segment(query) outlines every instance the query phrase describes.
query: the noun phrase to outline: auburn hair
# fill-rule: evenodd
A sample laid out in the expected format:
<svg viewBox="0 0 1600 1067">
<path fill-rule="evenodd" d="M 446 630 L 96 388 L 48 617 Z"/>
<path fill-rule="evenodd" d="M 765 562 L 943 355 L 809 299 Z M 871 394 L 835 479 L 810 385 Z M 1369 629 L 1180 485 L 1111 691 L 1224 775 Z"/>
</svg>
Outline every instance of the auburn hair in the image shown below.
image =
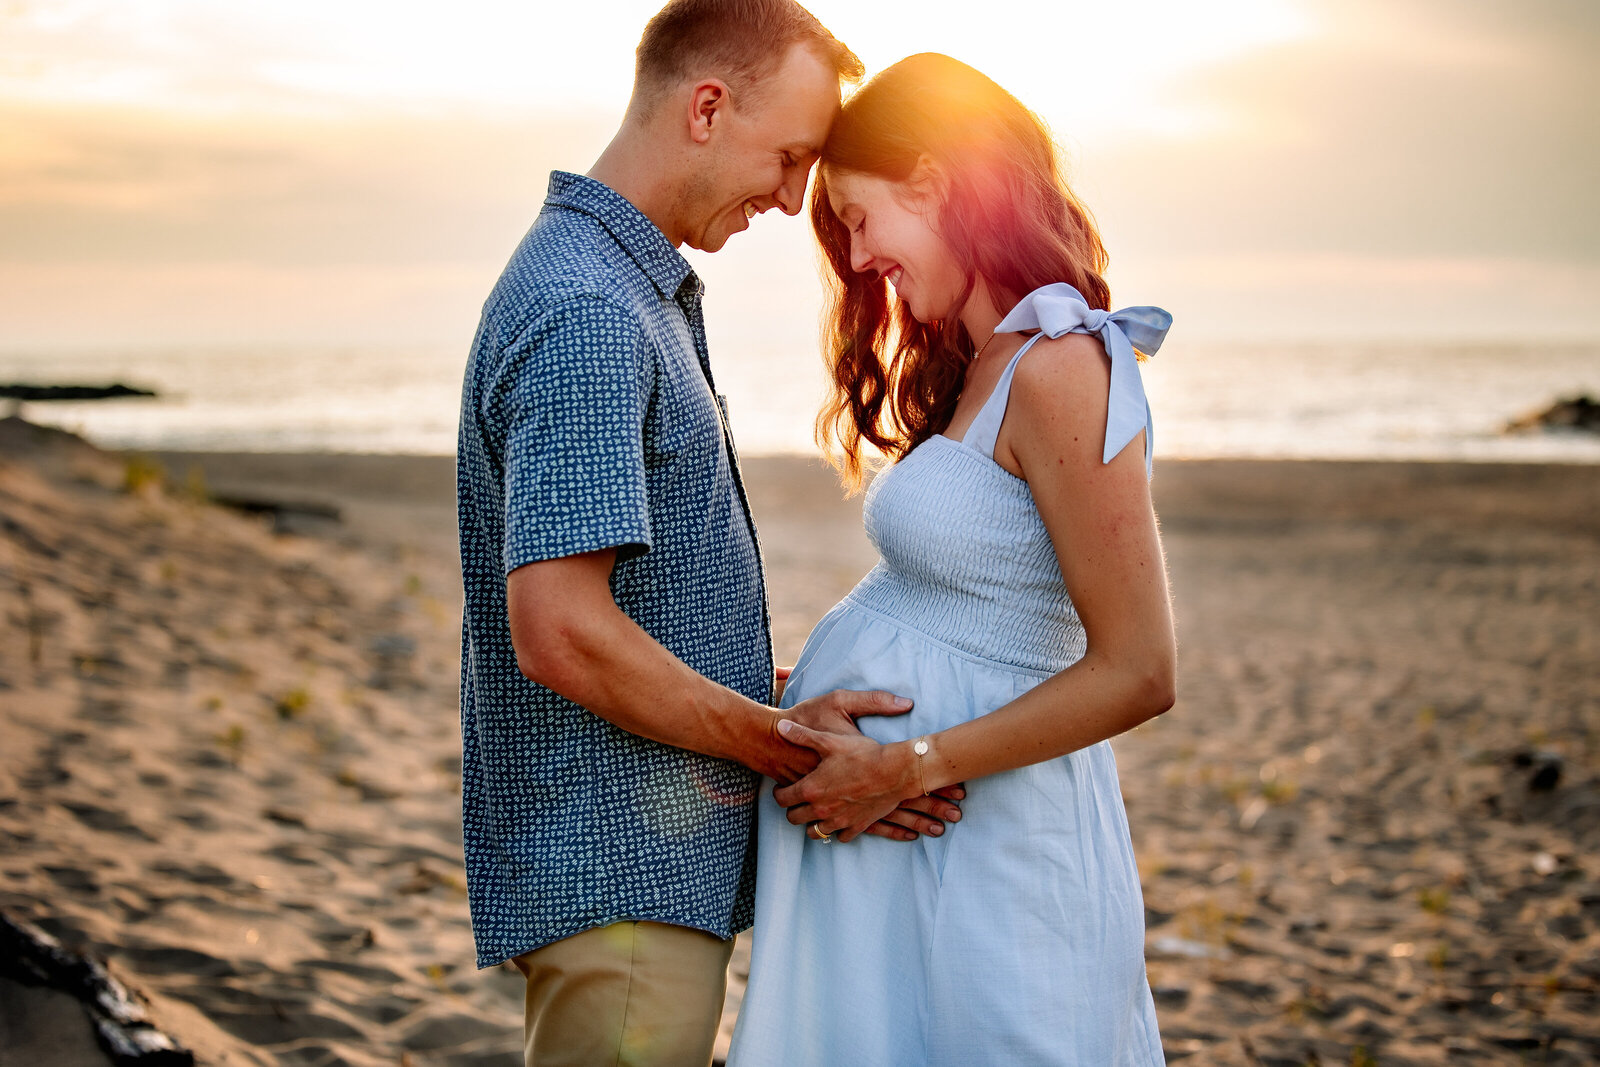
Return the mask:
<svg viewBox="0 0 1600 1067">
<path fill-rule="evenodd" d="M 829 173 L 850 172 L 906 183 L 924 158 L 942 179 L 942 199 L 933 220 L 934 229 L 966 275 L 962 304 L 980 279 L 1002 312 L 1038 287 L 1055 282 L 1071 283 L 1094 308 L 1109 308 L 1105 250 L 1089 212 L 1066 185 L 1055 146 L 1044 123 L 1003 88 L 975 69 L 943 54 L 927 53 L 910 56 L 877 74 L 846 101 L 823 150 L 810 208 L 812 225 L 827 263 L 829 301 L 824 320 L 823 348 L 831 379 L 830 393 L 817 419 L 816 438 L 852 490 L 860 488 L 865 443 L 896 460 L 944 428 L 953 414 L 975 346 L 958 318 L 919 323 L 875 272 L 859 273 L 851 268 L 850 232 L 834 213 L 828 190 Z"/>
</svg>

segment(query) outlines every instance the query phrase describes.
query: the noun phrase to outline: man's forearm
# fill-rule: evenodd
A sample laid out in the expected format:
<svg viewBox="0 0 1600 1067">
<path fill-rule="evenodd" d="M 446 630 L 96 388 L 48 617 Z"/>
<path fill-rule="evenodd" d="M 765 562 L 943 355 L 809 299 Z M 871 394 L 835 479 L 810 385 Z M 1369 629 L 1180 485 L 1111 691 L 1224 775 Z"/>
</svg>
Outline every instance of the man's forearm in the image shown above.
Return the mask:
<svg viewBox="0 0 1600 1067">
<path fill-rule="evenodd" d="M 537 605 L 519 605 L 514 585 L 510 605 L 519 667 L 526 676 L 623 729 L 660 742 L 735 761 L 783 780 L 805 772 L 815 761 L 814 753 L 785 742 L 776 731 L 778 712 L 696 673 L 649 635 L 607 597 L 602 604 L 581 595 L 564 603 L 556 614 Z"/>
</svg>

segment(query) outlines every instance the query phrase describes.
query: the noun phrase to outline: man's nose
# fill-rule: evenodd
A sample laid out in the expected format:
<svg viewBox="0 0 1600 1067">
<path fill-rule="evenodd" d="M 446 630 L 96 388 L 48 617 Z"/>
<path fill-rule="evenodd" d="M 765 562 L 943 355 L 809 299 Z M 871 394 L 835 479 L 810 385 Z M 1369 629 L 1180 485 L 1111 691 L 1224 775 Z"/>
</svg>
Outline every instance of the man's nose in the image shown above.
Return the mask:
<svg viewBox="0 0 1600 1067">
<path fill-rule="evenodd" d="M 796 174 L 790 175 L 774 194 L 774 198 L 781 210 L 787 215 L 792 217 L 798 215 L 803 207 L 808 174 L 808 170 L 803 170 Z"/>
</svg>

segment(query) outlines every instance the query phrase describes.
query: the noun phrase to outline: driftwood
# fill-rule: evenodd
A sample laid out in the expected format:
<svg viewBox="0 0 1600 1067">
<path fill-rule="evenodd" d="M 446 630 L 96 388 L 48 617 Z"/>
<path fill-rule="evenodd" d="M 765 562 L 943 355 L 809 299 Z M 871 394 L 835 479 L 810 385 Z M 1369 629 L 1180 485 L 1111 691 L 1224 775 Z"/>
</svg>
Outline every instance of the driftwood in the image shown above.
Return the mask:
<svg viewBox="0 0 1600 1067">
<path fill-rule="evenodd" d="M 0 975 L 27 985 L 42 986 L 69 994 L 83 1006 L 100 1044 L 113 1063 L 141 1067 L 193 1067 L 194 1055 L 150 1022 L 142 999 L 109 974 L 101 962 L 65 949 L 58 940 L 28 922 L 0 911 Z"/>
<path fill-rule="evenodd" d="M 0 399 L 9 399 L 29 402 L 52 401 L 75 401 L 135 397 L 155 397 L 157 393 L 119 383 L 103 386 L 48 386 L 21 384 L 0 384 Z"/>
<path fill-rule="evenodd" d="M 1600 403 L 1585 394 L 1557 400 L 1546 408 L 1528 413 L 1510 421 L 1505 428 L 1509 432 L 1521 432 L 1546 428 L 1576 429 L 1600 433 Z"/>
</svg>

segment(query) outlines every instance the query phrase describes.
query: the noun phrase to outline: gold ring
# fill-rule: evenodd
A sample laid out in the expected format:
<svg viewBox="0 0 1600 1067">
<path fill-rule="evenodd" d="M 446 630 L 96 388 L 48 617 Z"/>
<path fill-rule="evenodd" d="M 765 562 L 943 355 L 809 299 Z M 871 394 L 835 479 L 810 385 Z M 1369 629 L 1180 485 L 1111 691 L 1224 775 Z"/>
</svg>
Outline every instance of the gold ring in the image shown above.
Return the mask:
<svg viewBox="0 0 1600 1067">
<path fill-rule="evenodd" d="M 821 822 L 813 823 L 813 828 L 816 832 L 817 836 L 817 840 L 824 842 L 831 842 L 831 835 L 823 831 L 821 827 Z"/>
</svg>

